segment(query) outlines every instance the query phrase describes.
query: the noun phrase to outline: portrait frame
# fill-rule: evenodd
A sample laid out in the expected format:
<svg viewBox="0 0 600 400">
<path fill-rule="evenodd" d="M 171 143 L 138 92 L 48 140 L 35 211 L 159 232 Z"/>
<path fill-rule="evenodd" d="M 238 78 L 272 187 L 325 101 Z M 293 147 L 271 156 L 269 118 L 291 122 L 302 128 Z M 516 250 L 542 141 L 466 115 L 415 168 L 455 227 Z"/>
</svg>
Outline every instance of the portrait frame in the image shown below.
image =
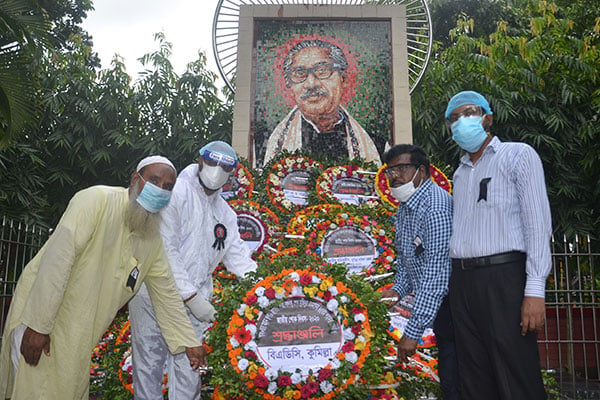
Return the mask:
<svg viewBox="0 0 600 400">
<path fill-rule="evenodd" d="M 236 87 L 232 139 L 233 148 L 254 167 L 262 167 L 267 140 L 278 119 L 290 109 L 289 95 L 286 99 L 284 79 L 277 77 L 276 73 L 281 74 L 281 54 L 302 38 L 329 41 L 341 48 L 347 57 L 354 79 L 342 101 L 349 115 L 375 133 L 367 132 L 375 140 L 380 157 L 388 145 L 412 142 L 412 136 L 408 68 L 408 55 L 406 33 L 406 11 L 404 5 L 362 5 L 358 6 L 324 5 L 249 5 L 240 7 Z M 387 85 L 383 89 L 374 87 L 369 101 L 356 100 L 360 94 L 361 99 L 369 98 L 369 86 L 357 87 L 364 80 L 372 65 L 381 61 L 377 71 L 386 73 Z M 281 36 L 276 36 L 269 59 L 265 49 L 265 31 L 284 26 Z M 387 32 L 385 39 L 378 38 L 379 53 L 370 50 L 375 36 L 364 34 L 365 31 Z M 260 64 L 266 60 L 272 60 L 271 76 L 265 64 Z M 265 113 L 270 113 L 271 119 L 263 118 Z M 270 78 L 273 82 L 264 86 Z M 375 107 L 370 103 L 376 100 Z"/>
</svg>

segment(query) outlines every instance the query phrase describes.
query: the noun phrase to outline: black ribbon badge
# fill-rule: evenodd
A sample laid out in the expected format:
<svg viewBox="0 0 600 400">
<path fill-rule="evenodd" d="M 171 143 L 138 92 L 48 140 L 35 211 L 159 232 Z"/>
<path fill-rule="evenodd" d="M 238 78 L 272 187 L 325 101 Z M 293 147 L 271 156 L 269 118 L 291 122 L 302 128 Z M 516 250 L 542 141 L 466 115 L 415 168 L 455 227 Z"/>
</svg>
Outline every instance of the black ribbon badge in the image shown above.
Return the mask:
<svg viewBox="0 0 600 400">
<path fill-rule="evenodd" d="M 215 240 L 211 247 L 215 248 L 218 251 L 222 250 L 225 246 L 224 242 L 227 236 L 227 232 L 226 228 L 223 224 L 217 223 L 214 228 L 214 232 Z"/>
</svg>

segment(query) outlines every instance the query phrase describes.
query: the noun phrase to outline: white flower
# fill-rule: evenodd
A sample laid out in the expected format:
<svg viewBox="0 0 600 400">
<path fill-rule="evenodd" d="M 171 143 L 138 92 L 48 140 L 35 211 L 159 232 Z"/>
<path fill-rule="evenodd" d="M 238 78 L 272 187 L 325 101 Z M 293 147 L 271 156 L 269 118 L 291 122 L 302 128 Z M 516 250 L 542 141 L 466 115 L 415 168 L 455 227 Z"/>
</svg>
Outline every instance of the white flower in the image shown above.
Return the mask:
<svg viewBox="0 0 600 400">
<path fill-rule="evenodd" d="M 352 351 L 353 352 L 346 353 L 345 356 L 346 360 L 351 363 L 353 364 L 357 362 L 358 358 L 358 356 L 356 352 Z"/>
<path fill-rule="evenodd" d="M 362 313 L 358 314 L 355 314 L 354 317 L 354 321 L 357 322 L 361 322 L 366 320 L 365 315 Z"/>
<path fill-rule="evenodd" d="M 336 286 L 332 286 L 328 288 L 328 291 L 334 296 L 336 296 L 338 293 L 337 287 Z"/>
<path fill-rule="evenodd" d="M 357 341 L 365 343 L 366 342 L 366 338 L 364 336 L 360 335 L 359 335 L 357 339 Z"/>
<path fill-rule="evenodd" d="M 230 339 L 230 343 L 234 348 L 239 346 L 240 345 L 238 341 L 236 340 L 234 336 L 233 335 Z"/>
<path fill-rule="evenodd" d="M 259 286 L 259 287 L 255 289 L 255 295 L 258 297 L 263 296 L 265 292 L 265 288 L 261 286 Z"/>
<path fill-rule="evenodd" d="M 265 296 L 260 296 L 258 299 L 258 305 L 262 308 L 267 308 L 270 303 L 270 300 Z"/>
<path fill-rule="evenodd" d="M 236 310 L 239 315 L 242 316 L 243 316 L 246 308 L 246 304 L 242 303 L 238 309 Z"/>
<path fill-rule="evenodd" d="M 334 389 L 334 387 L 332 383 L 328 381 L 324 381 L 320 382 L 320 388 L 322 392 L 326 394 L 330 392 Z"/>
<path fill-rule="evenodd" d="M 349 301 L 348 297 L 344 295 L 342 297 L 341 295 L 340 301 L 343 303 L 348 303 Z"/>
<path fill-rule="evenodd" d="M 337 226 L 335 223 L 331 223 L 330 225 L 330 229 L 334 229 L 338 227 Z"/>
<path fill-rule="evenodd" d="M 313 284 L 317 284 L 321 283 L 322 280 L 318 277 L 318 276 L 314 275 L 312 277 L 312 282 Z"/>
<path fill-rule="evenodd" d="M 367 233 L 371 232 L 371 227 L 369 226 L 367 226 L 363 228 L 363 231 Z"/>
<path fill-rule="evenodd" d="M 283 291 L 281 292 L 276 292 L 275 294 L 275 298 L 278 299 L 282 299 L 287 296 L 285 296 L 285 292 Z"/>
<path fill-rule="evenodd" d="M 250 341 L 244 345 L 244 349 L 248 351 L 251 351 L 256 352 L 257 348 L 257 345 L 255 341 Z"/>
<path fill-rule="evenodd" d="M 345 220 L 348 219 L 349 216 L 347 215 L 349 214 L 343 213 L 339 215 L 341 216 L 340 217 Z"/>
<path fill-rule="evenodd" d="M 301 286 L 297 286 L 293 288 L 291 294 L 292 297 L 304 297 L 303 289 Z"/>
<path fill-rule="evenodd" d="M 339 305 L 338 301 L 336 299 L 332 299 L 327 302 L 327 309 L 330 311 L 337 311 L 337 309 Z"/>
<path fill-rule="evenodd" d="M 272 368 L 268 368 L 265 372 L 265 376 L 270 380 L 268 381 L 273 381 L 277 379 L 279 375 L 279 373 L 277 369 Z"/>
<path fill-rule="evenodd" d="M 257 334 L 256 333 L 257 329 L 255 324 L 248 324 L 246 325 L 245 326 L 246 330 L 248 330 L 253 337 Z"/>
<path fill-rule="evenodd" d="M 386 235 L 385 234 L 385 230 L 381 229 L 379 231 L 379 235 L 382 236 Z"/>
<path fill-rule="evenodd" d="M 249 363 L 249 361 L 247 359 L 243 358 L 238 361 L 238 366 L 243 372 L 248 367 Z"/>
<path fill-rule="evenodd" d="M 391 256 L 387 256 L 386 259 L 389 263 L 390 261 L 390 263 L 394 261 L 394 258 Z"/>
<path fill-rule="evenodd" d="M 291 380 L 293 384 L 297 384 L 301 382 L 302 380 L 302 375 L 299 373 L 296 372 L 291 375 Z"/>
<path fill-rule="evenodd" d="M 354 340 L 356 336 L 355 335 L 350 328 L 347 328 L 343 330 L 343 337 L 345 341 L 347 341 Z"/>
<path fill-rule="evenodd" d="M 274 394 L 275 394 L 278 388 L 278 386 L 276 382 L 271 382 L 268 384 L 267 391 L 267 392 L 273 395 Z"/>
<path fill-rule="evenodd" d="M 297 272 L 293 272 L 289 274 L 289 277 L 294 280 L 297 281 L 299 281 L 300 277 L 298 273 Z"/>
<path fill-rule="evenodd" d="M 331 369 L 335 370 L 339 368 L 340 366 L 340 360 L 336 358 L 332 358 L 330 363 L 331 367 Z"/>
</svg>

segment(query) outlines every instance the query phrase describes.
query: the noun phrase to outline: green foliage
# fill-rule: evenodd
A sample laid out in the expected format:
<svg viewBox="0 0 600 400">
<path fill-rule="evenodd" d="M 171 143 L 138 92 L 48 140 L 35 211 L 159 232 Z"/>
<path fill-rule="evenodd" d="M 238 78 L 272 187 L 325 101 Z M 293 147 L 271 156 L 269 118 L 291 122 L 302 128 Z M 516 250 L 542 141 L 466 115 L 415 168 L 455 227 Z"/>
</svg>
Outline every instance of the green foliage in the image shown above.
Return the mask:
<svg viewBox="0 0 600 400">
<path fill-rule="evenodd" d="M 598 87 L 600 68 L 600 52 L 598 46 L 598 21 L 594 27 L 575 29 L 577 22 L 569 18 L 568 9 L 560 9 L 555 4 L 543 1 L 523 0 L 514 3 L 526 24 L 514 26 L 507 22 L 499 22 L 495 31 L 488 37 L 469 36 L 467 27 L 478 22 L 462 18 L 453 32 L 455 39 L 452 45 L 444 49 L 438 45 L 421 85 L 415 92 L 412 99 L 415 141 L 450 165 L 456 165 L 461 150 L 452 142 L 450 133 L 443 118 L 446 103 L 452 95 L 461 90 L 472 89 L 480 92 L 488 98 L 494 112 L 494 125 L 491 131 L 505 141 L 514 140 L 529 143 L 538 151 L 544 165 L 555 231 L 569 234 L 574 232 L 599 234 L 600 211 L 597 207 L 600 186 L 597 172 L 600 168 L 599 144 L 600 91 Z M 578 36 L 578 31 L 594 31 L 594 35 Z"/>
</svg>

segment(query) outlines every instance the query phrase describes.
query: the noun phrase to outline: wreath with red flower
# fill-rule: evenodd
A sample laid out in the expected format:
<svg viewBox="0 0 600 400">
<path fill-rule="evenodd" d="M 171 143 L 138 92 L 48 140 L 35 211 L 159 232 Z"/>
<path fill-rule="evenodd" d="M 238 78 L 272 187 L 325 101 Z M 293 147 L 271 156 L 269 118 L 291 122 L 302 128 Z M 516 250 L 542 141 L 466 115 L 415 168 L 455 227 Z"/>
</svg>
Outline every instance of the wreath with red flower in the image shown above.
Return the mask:
<svg viewBox="0 0 600 400">
<path fill-rule="evenodd" d="M 266 190 L 270 200 L 273 205 L 283 212 L 288 213 L 305 206 L 297 202 L 293 202 L 287 198 L 282 185 L 287 176 L 293 173 L 300 173 L 305 172 L 310 176 L 323 167 L 320 163 L 306 156 L 291 156 L 282 159 L 273 165 L 266 179 Z"/>
<path fill-rule="evenodd" d="M 331 276 L 309 269 L 284 269 L 279 273 L 268 277 L 260 281 L 249 291 L 231 317 L 227 331 L 227 346 L 230 362 L 247 386 L 263 398 L 271 400 L 282 400 L 300 398 L 318 400 L 333 399 L 338 393 L 357 380 L 357 374 L 369 353 L 370 341 L 373 336 L 369 322 L 369 314 L 359 298 L 342 282 L 336 281 Z M 262 314 L 282 302 L 289 297 L 302 297 L 323 303 L 338 320 L 344 330 L 343 343 L 337 354 L 329 359 L 329 363 L 316 371 L 310 369 L 307 375 L 302 375 L 297 369 L 295 373 L 286 372 L 261 365 L 256 349 L 257 321 Z"/>
<path fill-rule="evenodd" d="M 324 237 L 330 232 L 336 229 L 346 227 L 353 227 L 359 230 L 372 239 L 376 250 L 376 255 L 371 264 L 363 270 L 368 274 L 366 275 L 379 274 L 389 272 L 395 259 L 395 250 L 393 245 L 393 230 L 391 227 L 386 229 L 381 223 L 367 215 L 352 215 L 347 212 L 334 212 L 315 222 L 314 227 L 305 237 L 308 242 L 305 250 L 307 254 L 314 254 L 323 257 L 323 252 L 322 245 Z"/>
<path fill-rule="evenodd" d="M 291 218 L 288 224 L 287 229 L 288 234 L 291 235 L 304 236 L 309 230 L 313 229 L 314 221 L 324 218 L 333 210 L 340 211 L 343 209 L 342 205 L 336 204 L 318 204 L 320 205 L 309 206 L 302 210 L 297 211 L 293 218 Z"/>
<path fill-rule="evenodd" d="M 265 235 L 262 242 L 257 249 L 253 250 L 255 254 L 261 252 L 265 244 L 269 244 L 270 240 L 274 237 L 280 236 L 282 232 L 282 228 L 279 223 L 279 217 L 268 208 L 250 200 L 229 200 L 228 203 L 238 215 L 247 215 L 252 217 L 260 223 Z"/>
<path fill-rule="evenodd" d="M 375 180 L 375 186 L 380 198 L 384 201 L 384 203 L 396 209 L 400 204 L 398 200 L 391 195 L 389 181 L 385 172 L 387 165 L 385 164 L 378 169 Z M 452 190 L 451 184 L 446 175 L 442 171 L 432 164 L 430 164 L 430 170 L 431 180 L 446 191 L 451 194 Z"/>
<path fill-rule="evenodd" d="M 227 199 L 233 196 L 240 198 L 251 198 L 254 188 L 254 181 L 251 172 L 240 161 L 237 165 L 234 175 L 230 179 L 236 181 L 232 184 L 228 181 L 223 187 L 221 194 L 221 196 Z"/>
<path fill-rule="evenodd" d="M 365 170 L 357 165 L 342 165 L 331 167 L 322 172 L 317 179 L 316 186 L 316 191 L 319 198 L 325 201 L 337 203 L 350 203 L 347 201 L 341 200 L 334 194 L 334 186 L 338 181 L 345 180 L 353 180 L 358 182 L 361 187 L 368 190 L 363 193 L 359 194 L 357 200 L 370 207 L 375 207 L 380 205 L 380 200 L 375 189 L 375 174 Z"/>
</svg>

